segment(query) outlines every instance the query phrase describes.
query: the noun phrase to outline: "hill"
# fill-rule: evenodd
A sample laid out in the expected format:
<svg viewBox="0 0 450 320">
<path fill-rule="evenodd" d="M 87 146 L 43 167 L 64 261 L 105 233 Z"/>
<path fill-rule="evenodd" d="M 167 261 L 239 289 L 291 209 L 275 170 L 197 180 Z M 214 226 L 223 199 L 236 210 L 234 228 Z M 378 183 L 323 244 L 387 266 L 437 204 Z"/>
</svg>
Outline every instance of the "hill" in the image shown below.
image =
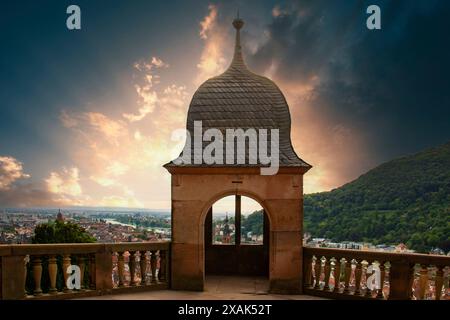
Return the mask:
<svg viewBox="0 0 450 320">
<path fill-rule="evenodd" d="M 306 232 L 310 232 L 313 237 L 324 237 L 337 241 L 366 241 L 375 244 L 397 244 L 403 242 L 410 248 L 420 252 L 427 252 L 432 248 L 438 247 L 447 252 L 450 250 L 450 142 L 444 145 L 426 150 L 417 154 L 401 158 L 385 163 L 361 176 L 357 179 L 341 187 L 328 192 L 306 195 L 304 200 L 304 227 Z"/>
</svg>

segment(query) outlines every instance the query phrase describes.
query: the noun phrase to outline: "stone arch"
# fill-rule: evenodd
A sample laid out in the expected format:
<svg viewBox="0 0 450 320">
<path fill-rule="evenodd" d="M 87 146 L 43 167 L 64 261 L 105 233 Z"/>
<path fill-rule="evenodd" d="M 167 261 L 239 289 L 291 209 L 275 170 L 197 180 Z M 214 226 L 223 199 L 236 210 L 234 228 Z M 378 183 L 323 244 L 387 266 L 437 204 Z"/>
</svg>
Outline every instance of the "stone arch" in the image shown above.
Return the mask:
<svg viewBox="0 0 450 320">
<path fill-rule="evenodd" d="M 255 193 L 251 191 L 239 189 L 240 190 L 234 189 L 229 189 L 224 191 L 219 192 L 214 195 L 206 202 L 201 211 L 201 214 L 199 218 L 198 225 L 204 227 L 205 219 L 208 212 L 212 205 L 221 199 L 228 196 L 233 195 L 239 195 L 247 197 L 252 199 L 258 203 L 265 211 L 268 217 L 270 226 L 274 223 L 274 219 L 271 214 L 270 211 L 264 202 L 264 200 Z"/>
<path fill-rule="evenodd" d="M 270 280 L 272 266 L 274 257 L 271 253 L 271 249 L 273 245 L 273 240 L 271 234 L 275 220 L 269 209 L 262 198 L 256 193 L 243 188 L 238 190 L 234 188 L 235 189 L 229 189 L 218 192 L 211 196 L 208 201 L 205 202 L 201 211 L 197 224 L 199 229 L 198 230 L 200 249 L 201 254 L 199 255 L 200 261 L 204 275 L 205 275 L 206 265 L 206 254 L 205 231 L 205 221 L 211 207 L 218 201 L 228 196 L 238 195 L 250 198 L 259 204 L 262 208 L 267 216 L 269 228 L 266 241 L 268 250 L 269 251 L 267 263 L 268 274 L 267 275 Z"/>
</svg>

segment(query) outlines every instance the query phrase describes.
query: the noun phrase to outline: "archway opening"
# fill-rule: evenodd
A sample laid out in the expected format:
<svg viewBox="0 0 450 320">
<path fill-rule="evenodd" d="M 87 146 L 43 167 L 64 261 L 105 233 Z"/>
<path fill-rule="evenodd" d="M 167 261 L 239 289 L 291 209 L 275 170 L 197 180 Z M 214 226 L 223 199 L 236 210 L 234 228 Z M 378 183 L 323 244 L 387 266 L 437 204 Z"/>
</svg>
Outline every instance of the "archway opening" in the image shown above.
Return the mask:
<svg viewBox="0 0 450 320">
<path fill-rule="evenodd" d="M 204 234 L 205 236 L 205 271 L 206 275 L 217 275 L 250 276 L 269 277 L 269 242 L 270 229 L 269 220 L 266 212 L 258 202 L 248 197 L 237 195 L 222 198 L 214 203 L 209 210 L 206 217 Z"/>
</svg>

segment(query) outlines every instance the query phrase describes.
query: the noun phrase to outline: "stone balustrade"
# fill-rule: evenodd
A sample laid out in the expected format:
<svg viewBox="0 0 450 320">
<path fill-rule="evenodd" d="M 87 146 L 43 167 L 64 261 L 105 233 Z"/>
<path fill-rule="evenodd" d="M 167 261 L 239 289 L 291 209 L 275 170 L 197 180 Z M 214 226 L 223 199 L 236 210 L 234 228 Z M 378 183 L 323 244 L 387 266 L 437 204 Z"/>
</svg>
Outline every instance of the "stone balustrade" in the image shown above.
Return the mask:
<svg viewBox="0 0 450 320">
<path fill-rule="evenodd" d="M 170 288 L 169 270 L 170 252 L 170 242 L 154 242 L 149 243 L 79 244 L 0 245 L 0 299 L 64 299 L 98 295 L 165 289 Z M 450 257 L 433 255 L 394 253 L 303 247 L 303 294 L 319 296 L 335 299 L 450 300 L 449 280 L 450 276 Z M 62 271 L 76 265 L 80 273 L 80 288 L 67 287 L 67 281 L 70 274 Z"/>
<path fill-rule="evenodd" d="M 0 245 L 0 299 L 63 299 L 88 296 L 160 289 L 167 289 L 169 285 L 170 242 L 144 242 L 142 243 L 86 244 L 50 244 Z M 71 274 L 67 272 L 68 268 L 77 269 L 80 283 L 80 287 L 67 286 L 67 281 Z"/>
<path fill-rule="evenodd" d="M 322 296 L 337 299 L 374 299 L 407 300 L 413 299 L 420 300 L 450 300 L 449 283 L 450 257 L 445 256 L 418 254 L 388 253 L 382 252 L 303 247 L 304 277 L 303 290 L 305 294 Z"/>
</svg>

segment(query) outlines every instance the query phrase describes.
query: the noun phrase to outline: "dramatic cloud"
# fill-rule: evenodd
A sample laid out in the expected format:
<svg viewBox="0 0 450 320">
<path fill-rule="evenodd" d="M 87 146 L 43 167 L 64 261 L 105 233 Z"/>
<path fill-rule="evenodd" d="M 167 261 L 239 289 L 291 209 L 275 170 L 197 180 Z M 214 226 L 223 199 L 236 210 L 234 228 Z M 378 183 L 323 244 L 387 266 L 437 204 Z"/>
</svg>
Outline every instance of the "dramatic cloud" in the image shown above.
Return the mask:
<svg viewBox="0 0 450 320">
<path fill-rule="evenodd" d="M 125 124 L 121 121 L 116 121 L 109 118 L 103 114 L 96 112 L 89 112 L 84 114 L 85 115 L 93 129 L 94 129 L 101 133 L 105 138 L 109 140 L 111 144 L 117 145 L 119 139 L 125 135 Z"/>
<path fill-rule="evenodd" d="M 450 115 L 450 72 L 447 18 L 450 13 L 450 5 L 445 1 L 374 1 L 382 8 L 382 31 L 369 31 L 366 27 L 368 1 L 347 1 L 300 0 L 278 3 L 242 3 L 241 14 L 245 22 L 241 38 L 246 62 L 254 72 L 268 76 L 278 84 L 289 102 L 292 124 L 292 140 L 298 155 L 314 167 L 305 177 L 305 192 L 315 192 L 338 187 L 386 160 L 444 142 L 450 138 L 448 122 Z M 136 62 L 130 70 L 118 69 L 120 83 L 104 83 L 103 92 L 84 96 L 88 90 L 81 85 L 85 79 L 77 79 L 75 88 L 65 92 L 64 102 L 54 103 L 64 131 L 60 138 L 52 131 L 48 150 L 61 152 L 60 164 L 51 163 L 43 181 L 32 181 L 17 159 L 0 156 L 0 205 L 62 205 L 143 206 L 155 208 L 170 208 L 170 175 L 161 167 L 181 151 L 180 141 L 171 141 L 173 130 L 185 128 L 189 102 L 195 89 L 204 81 L 223 72 L 232 58 L 234 46 L 234 29 L 230 26 L 237 7 L 231 2 L 220 1 L 203 8 L 206 12 L 196 25 L 199 48 L 194 47 L 196 41 L 188 40 L 195 50 L 175 52 L 178 48 L 159 46 L 145 58 Z M 142 50 L 136 55 L 127 55 L 121 66 L 128 64 L 142 55 Z M 90 85 L 103 78 L 91 76 Z M 166 57 L 164 49 L 175 53 Z M 192 55 L 199 52 L 199 57 L 192 59 Z M 73 92 L 71 99 L 66 95 Z"/>
<path fill-rule="evenodd" d="M 171 140 L 173 130 L 184 128 L 190 94 L 184 85 L 162 83 L 161 71 L 170 67 L 162 59 L 154 57 L 148 61 L 139 62 L 134 64 L 135 77 L 133 78 L 140 107 L 138 113 L 123 113 L 119 116 L 112 113 L 98 112 L 97 109 L 108 109 L 91 105 L 88 111 L 74 112 L 63 110 L 60 115 L 61 123 L 72 132 L 71 139 L 71 158 L 84 175 L 84 183 L 89 189 L 90 201 L 103 206 L 121 206 L 134 207 L 138 206 L 165 207 L 170 203 L 166 195 L 170 187 L 169 176 L 161 166 L 171 160 L 180 152 L 180 148 L 174 149 L 181 143 Z M 129 110 L 131 106 L 121 110 Z M 145 203 L 139 199 L 147 200 Z"/>
<path fill-rule="evenodd" d="M 61 173 L 52 172 L 46 184 L 37 182 L 33 183 L 24 183 L 21 180 L 30 178 L 30 175 L 24 173 L 23 164 L 15 158 L 0 156 L 0 204 L 3 206 L 17 206 L 21 207 L 42 206 L 65 206 L 75 204 L 79 204 L 79 202 L 74 202 L 73 199 L 81 195 L 81 189 L 78 183 L 78 171 L 74 168 L 70 170 L 65 170 Z"/>
<path fill-rule="evenodd" d="M 0 190 L 0 204 L 4 207 L 10 206 L 13 207 L 38 207 L 53 206 L 55 207 L 72 205 L 72 203 L 70 202 L 59 201 L 55 200 L 53 195 L 45 189 L 45 185 L 41 184 L 35 184 L 29 183 L 22 185 L 13 185 L 9 190 Z"/>
<path fill-rule="evenodd" d="M 65 196 L 65 195 L 72 196 L 78 196 L 82 194 L 82 190 L 79 181 L 79 172 L 78 168 L 74 167 L 69 169 L 63 168 L 61 172 L 51 172 L 49 178 L 45 180 L 47 184 L 48 190 L 52 193 Z"/>
<path fill-rule="evenodd" d="M 135 84 L 135 88 L 138 95 L 140 99 L 139 102 L 140 107 L 137 114 L 124 113 L 123 116 L 131 122 L 139 121 L 145 118 L 149 114 L 153 112 L 157 106 L 159 102 L 158 93 L 153 89 L 154 85 L 159 83 L 159 75 L 155 74 L 154 68 L 166 68 L 170 66 L 164 62 L 160 58 L 152 57 L 151 62 L 139 62 L 134 65 L 135 69 L 139 71 L 140 75 L 140 83 Z"/>
<path fill-rule="evenodd" d="M 215 5 L 209 5 L 209 14 L 205 16 L 200 24 L 201 28 L 199 35 L 204 41 L 204 47 L 202 51 L 200 61 L 197 65 L 199 72 L 195 81 L 195 85 L 199 85 L 208 79 L 221 73 L 225 70 L 227 61 L 226 57 L 229 52 L 225 49 L 228 42 L 226 29 L 229 29 L 229 23 L 226 27 L 218 23 L 218 7 Z"/>
<path fill-rule="evenodd" d="M 14 158 L 5 156 L 0 156 L 0 191 L 6 190 L 10 189 L 11 185 L 16 181 L 20 179 L 30 178 L 30 175 L 23 173 L 23 166 L 21 162 Z"/>
<path fill-rule="evenodd" d="M 429 145 L 445 142 L 450 136 L 448 121 L 450 117 L 449 79 L 450 65 L 448 61 L 448 42 L 441 42 L 447 35 L 445 21 L 450 12 L 450 7 L 444 2 L 434 1 L 426 5 L 416 2 L 378 1 L 382 9 L 382 31 L 369 31 L 365 26 L 367 4 L 362 2 L 346 1 L 320 1 L 295 1 L 283 6 L 274 6 L 265 37 L 266 41 L 248 59 L 252 67 L 258 72 L 268 75 L 278 83 L 286 95 L 291 108 L 294 144 L 299 155 L 315 167 L 305 177 L 306 192 L 330 189 L 349 181 L 377 164 L 403 154 L 417 151 Z"/>
</svg>

